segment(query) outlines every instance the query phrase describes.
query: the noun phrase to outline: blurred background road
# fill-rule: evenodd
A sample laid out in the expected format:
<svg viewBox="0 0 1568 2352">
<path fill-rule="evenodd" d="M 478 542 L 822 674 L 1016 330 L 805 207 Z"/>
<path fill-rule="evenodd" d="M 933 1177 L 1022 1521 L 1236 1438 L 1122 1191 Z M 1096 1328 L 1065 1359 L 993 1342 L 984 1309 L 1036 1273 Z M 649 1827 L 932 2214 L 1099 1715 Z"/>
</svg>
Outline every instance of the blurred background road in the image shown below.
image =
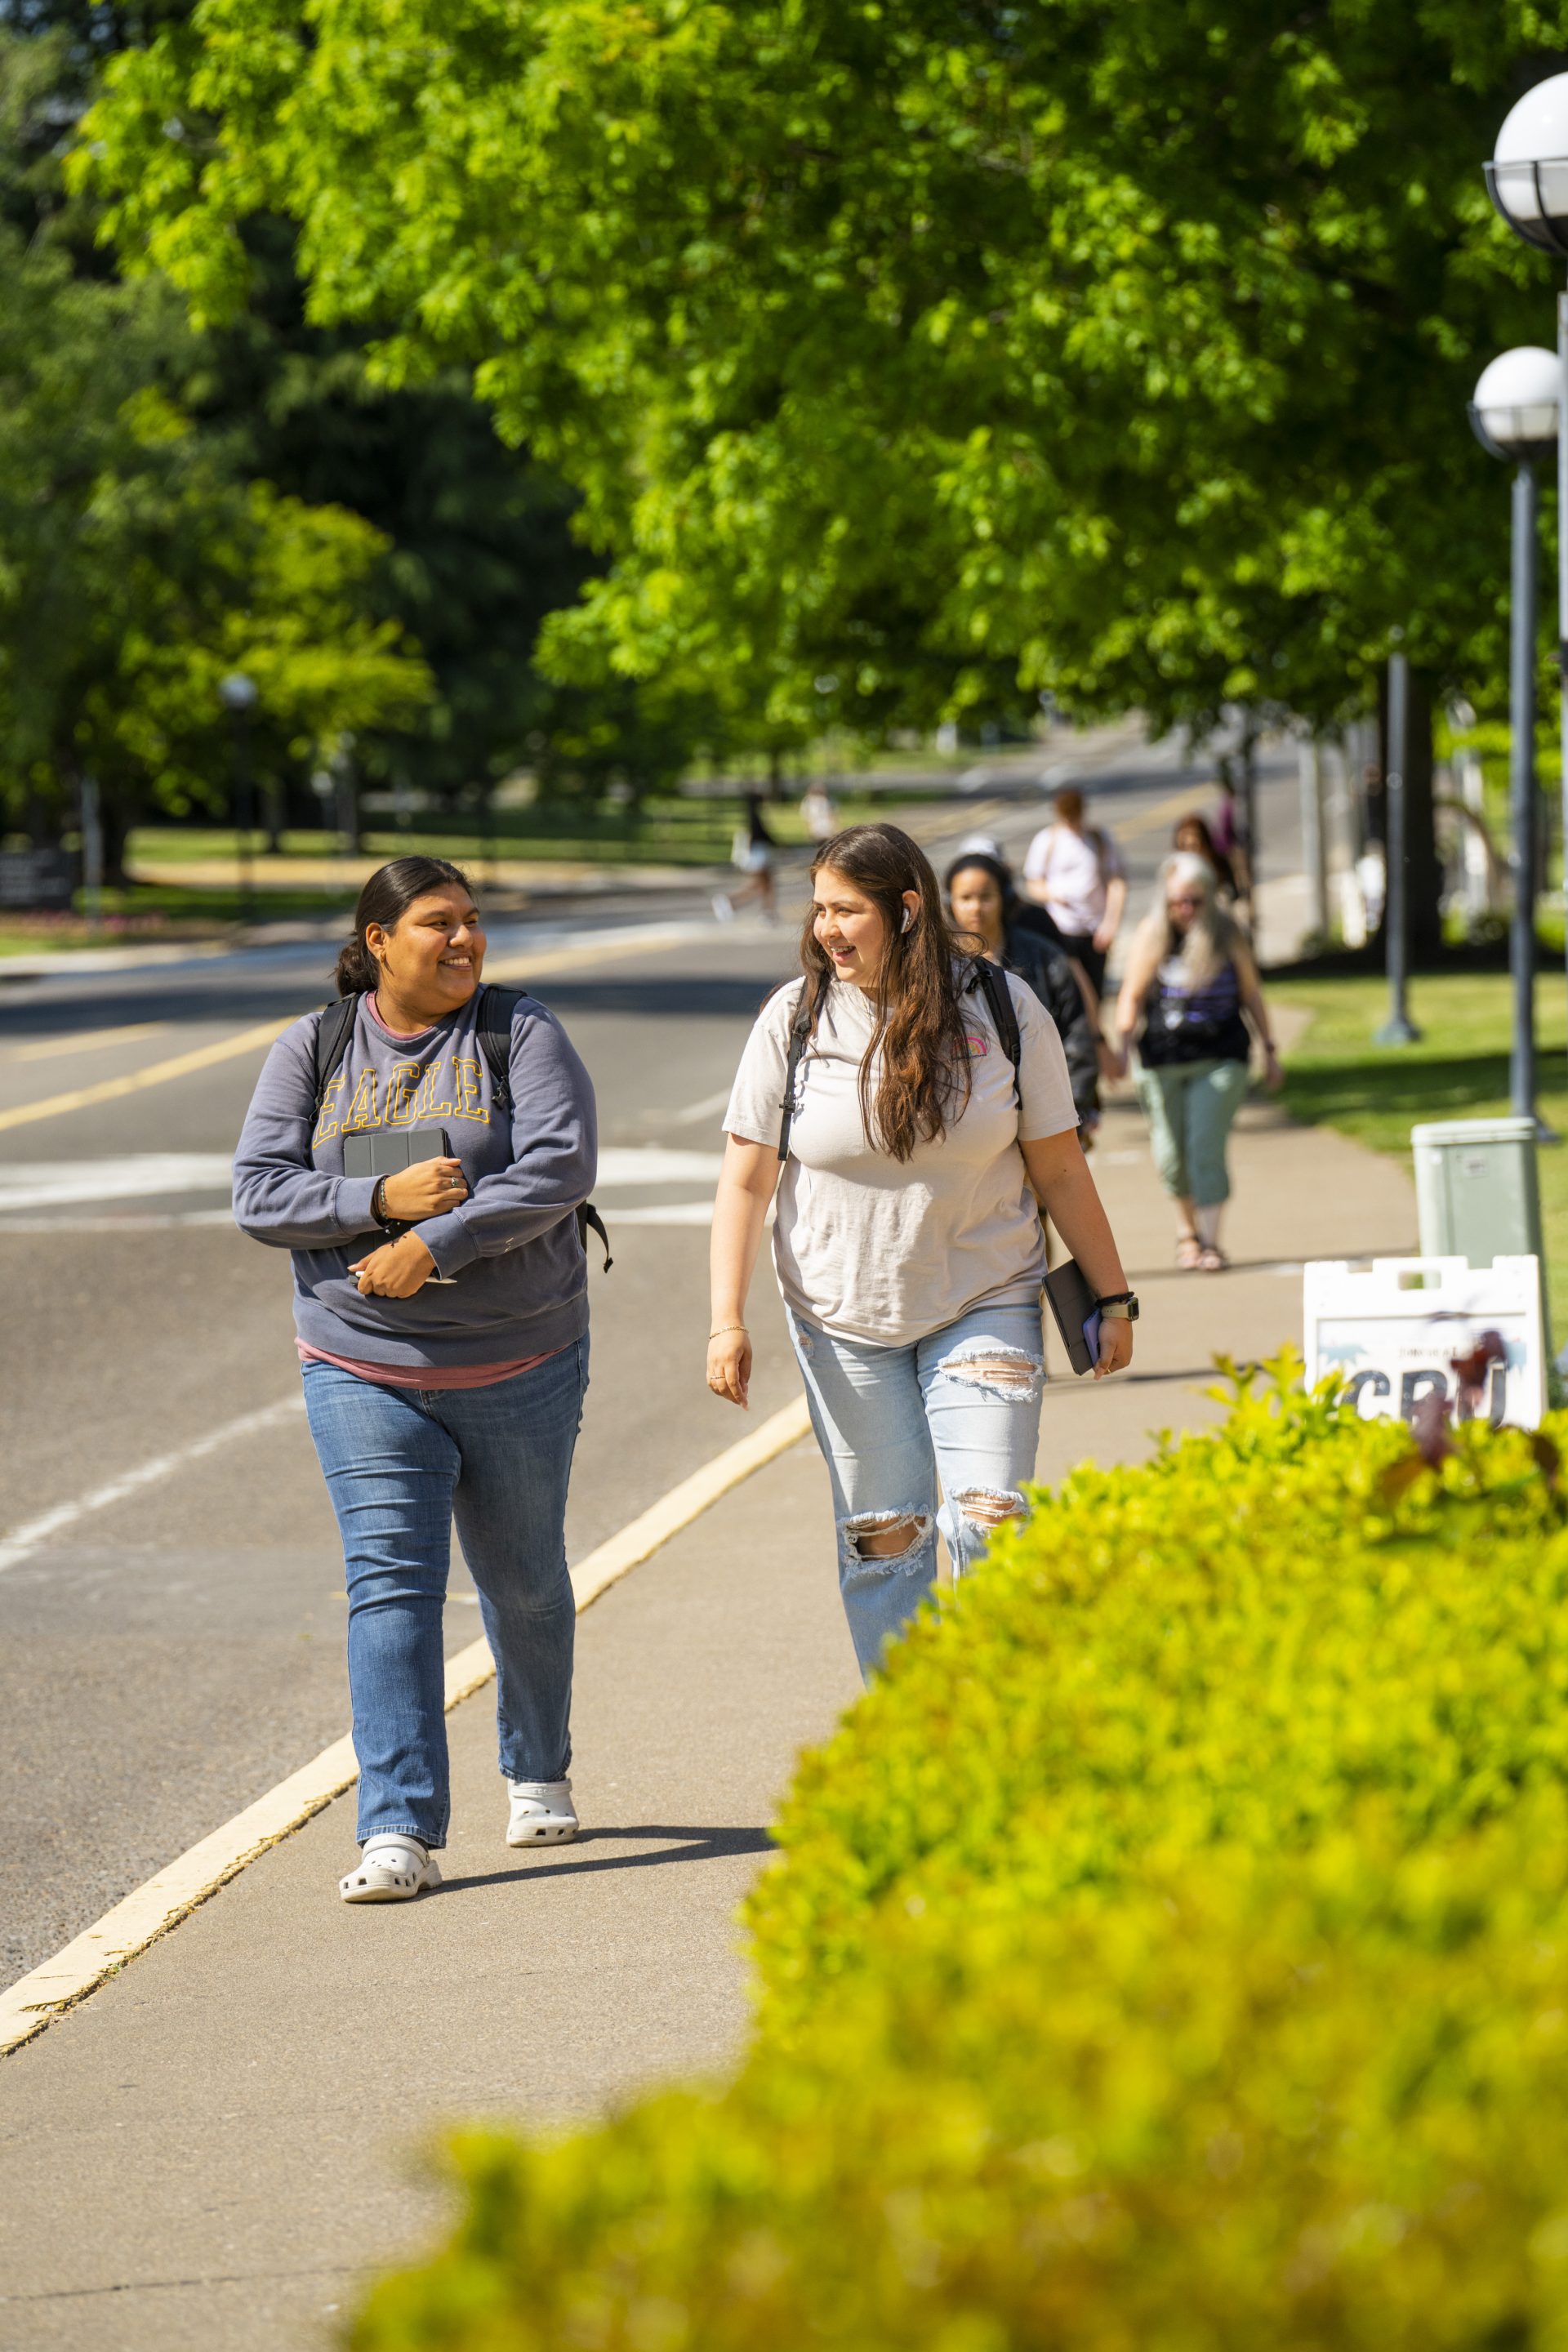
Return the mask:
<svg viewBox="0 0 1568 2352">
<path fill-rule="evenodd" d="M 332 950 L 322 941 L 41 974 L 0 984 L 0 1274 L 8 1354 L 0 1463 L 0 1805 L 8 1831 L 0 1862 L 0 1984 L 33 1968 L 143 1878 L 339 1735 L 346 1720 L 342 1577 L 334 1529 L 299 1407 L 287 1260 L 239 1236 L 229 1220 L 227 1163 L 267 1045 L 262 1030 L 304 1013 L 327 994 Z M 802 858 L 784 873 L 781 926 L 716 925 L 702 890 L 583 895 L 564 916 L 492 925 L 488 971 L 515 982 L 531 974 L 583 1052 L 598 1090 L 604 1157 L 596 1195 L 613 1234 L 614 1271 L 593 1270 L 593 1378 L 567 1527 L 577 1559 L 742 1432 L 703 1390 L 707 1226 L 729 1081 L 758 1003 L 791 969 L 805 868 Z M 1017 857 L 1046 815 L 1048 783 L 1079 782 L 1127 853 L 1134 920 L 1181 810 L 1213 799 L 1172 745 L 1137 746 L 1124 730 L 1084 756 L 1004 760 L 910 820 L 939 862 L 971 830 L 996 833 Z M 1265 952 L 1290 950 L 1300 859 L 1294 753 L 1279 750 L 1259 771 L 1259 830 L 1272 877 L 1264 905 Z M 797 1388 L 772 1283 L 764 1270 L 752 1306 L 759 1349 L 754 1417 L 784 1404 Z M 449 1648 L 478 1632 L 473 1589 L 455 1561 Z M 35 1118 L 34 1106 L 87 1097 Z M 105 1101 L 106 1082 L 137 1082 Z"/>
</svg>

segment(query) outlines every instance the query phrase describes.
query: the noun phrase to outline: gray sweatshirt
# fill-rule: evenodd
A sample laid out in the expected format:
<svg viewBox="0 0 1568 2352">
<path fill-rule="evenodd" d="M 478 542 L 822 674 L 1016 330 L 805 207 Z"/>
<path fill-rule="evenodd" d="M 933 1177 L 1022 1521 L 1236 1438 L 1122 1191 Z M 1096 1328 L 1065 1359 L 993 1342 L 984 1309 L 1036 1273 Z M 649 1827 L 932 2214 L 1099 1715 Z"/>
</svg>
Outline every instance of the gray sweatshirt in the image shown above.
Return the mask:
<svg viewBox="0 0 1568 2352">
<path fill-rule="evenodd" d="M 541 1003 L 523 996 L 514 1016 L 510 1051 L 510 1121 L 495 1117 L 490 1069 L 477 1032 L 476 1001 L 410 1040 L 389 1036 L 361 1000 L 345 1056 L 314 1123 L 316 1013 L 296 1022 L 272 1047 L 258 1081 L 235 1157 L 234 1202 L 237 1223 L 256 1240 L 293 1252 L 296 1328 L 302 1340 L 330 1355 L 400 1366 L 463 1366 L 510 1361 L 552 1351 L 578 1339 L 587 1328 L 586 1264 L 574 1213 L 590 1194 L 596 1166 L 596 1119 L 592 1081 L 559 1024 Z M 467 1201 L 416 1228 L 451 1287 L 427 1283 L 409 1299 L 362 1297 L 346 1266 L 386 1239 L 370 1215 L 374 1180 L 342 1175 L 344 1131 L 384 1126 L 445 1127 L 470 1188 Z"/>
</svg>

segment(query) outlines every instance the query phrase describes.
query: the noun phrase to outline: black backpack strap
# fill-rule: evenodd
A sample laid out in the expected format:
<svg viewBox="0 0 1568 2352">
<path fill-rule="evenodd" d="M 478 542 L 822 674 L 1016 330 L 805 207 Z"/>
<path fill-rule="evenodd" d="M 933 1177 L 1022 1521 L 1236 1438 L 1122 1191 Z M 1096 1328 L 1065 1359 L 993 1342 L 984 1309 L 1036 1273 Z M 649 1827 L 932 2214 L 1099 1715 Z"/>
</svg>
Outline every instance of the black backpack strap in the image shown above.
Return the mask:
<svg viewBox="0 0 1568 2352">
<path fill-rule="evenodd" d="M 978 983 L 987 1002 L 991 1018 L 1004 1053 L 1013 1066 L 1015 1097 L 1021 1108 L 1022 1100 L 1019 1076 L 1022 1045 L 1020 1027 L 1005 971 L 985 957 L 973 959 L 971 985 Z"/>
<path fill-rule="evenodd" d="M 330 1084 L 342 1063 L 356 1018 L 360 999 L 357 993 L 325 1004 L 318 1013 L 314 1043 L 315 1081 L 315 1099 L 312 1127 L 320 1118 Z"/>
<path fill-rule="evenodd" d="M 787 1161 L 800 1067 L 808 1048 L 821 1006 L 821 983 L 815 995 L 808 981 L 804 983 L 790 1027 L 777 1159 L 781 1164 Z"/>
<path fill-rule="evenodd" d="M 478 1032 L 481 1047 L 490 1068 L 493 1092 L 498 1107 L 504 1109 L 510 1106 L 510 1042 L 516 1010 L 524 992 L 482 982 L 478 1011 Z"/>
<path fill-rule="evenodd" d="M 517 1007 L 526 992 L 481 983 L 477 1026 L 480 1045 L 491 1074 L 493 1097 L 498 1109 L 506 1110 L 510 1107 L 510 1060 L 511 1036 Z M 606 1227 L 595 1203 L 580 1203 L 575 1213 L 580 1241 L 586 1254 L 588 1232 L 595 1233 L 604 1251 L 604 1271 L 608 1272 L 614 1264 Z"/>
<path fill-rule="evenodd" d="M 575 1213 L 580 1240 L 586 1255 L 587 1234 L 591 1231 L 595 1234 L 604 1251 L 603 1271 L 608 1272 L 615 1263 L 611 1255 L 608 1234 L 601 1215 L 595 1204 L 588 1202 L 580 1205 Z"/>
</svg>

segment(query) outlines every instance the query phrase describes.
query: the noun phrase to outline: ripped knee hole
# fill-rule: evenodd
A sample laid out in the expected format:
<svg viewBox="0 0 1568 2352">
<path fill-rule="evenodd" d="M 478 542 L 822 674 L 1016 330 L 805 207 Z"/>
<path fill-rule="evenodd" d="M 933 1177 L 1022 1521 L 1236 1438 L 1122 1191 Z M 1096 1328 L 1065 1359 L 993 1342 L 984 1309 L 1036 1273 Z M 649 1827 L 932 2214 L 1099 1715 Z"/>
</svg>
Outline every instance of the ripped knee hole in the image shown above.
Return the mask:
<svg viewBox="0 0 1568 2352">
<path fill-rule="evenodd" d="M 843 1521 L 843 1531 L 854 1550 L 862 1558 L 894 1558 L 914 1551 L 927 1536 L 933 1522 L 927 1514 L 912 1512 L 866 1512 Z"/>
<path fill-rule="evenodd" d="M 1024 1517 L 1027 1508 L 1026 1498 L 1017 1490 L 994 1490 L 980 1488 L 956 1494 L 953 1499 L 958 1508 L 971 1524 L 990 1531 L 1010 1519 Z"/>
</svg>

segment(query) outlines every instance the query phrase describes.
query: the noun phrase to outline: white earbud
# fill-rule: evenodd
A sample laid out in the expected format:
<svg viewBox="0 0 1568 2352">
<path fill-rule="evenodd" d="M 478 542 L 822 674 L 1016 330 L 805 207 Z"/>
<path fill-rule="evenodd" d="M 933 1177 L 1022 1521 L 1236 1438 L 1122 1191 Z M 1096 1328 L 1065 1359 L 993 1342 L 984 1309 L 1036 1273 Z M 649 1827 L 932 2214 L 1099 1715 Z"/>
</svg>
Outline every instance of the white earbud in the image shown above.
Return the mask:
<svg viewBox="0 0 1568 2352">
<path fill-rule="evenodd" d="M 911 929 L 914 920 L 914 910 L 906 906 L 904 909 L 903 919 L 900 929 L 902 933 L 906 934 Z"/>
</svg>

